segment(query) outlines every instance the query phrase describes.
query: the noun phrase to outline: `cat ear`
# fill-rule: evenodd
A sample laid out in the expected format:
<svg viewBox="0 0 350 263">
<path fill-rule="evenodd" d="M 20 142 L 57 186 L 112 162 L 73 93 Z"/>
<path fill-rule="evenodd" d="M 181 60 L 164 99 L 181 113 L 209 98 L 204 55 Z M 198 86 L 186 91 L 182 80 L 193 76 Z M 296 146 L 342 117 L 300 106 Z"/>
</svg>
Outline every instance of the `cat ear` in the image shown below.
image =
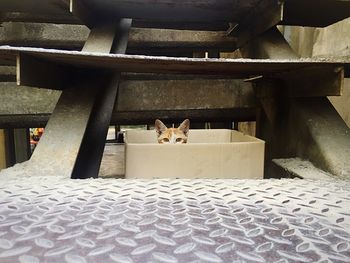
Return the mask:
<svg viewBox="0 0 350 263">
<path fill-rule="evenodd" d="M 158 135 L 158 138 L 167 128 L 164 124 L 163 122 L 158 119 L 156 119 L 155 122 L 155 129 Z"/>
<path fill-rule="evenodd" d="M 180 125 L 178 128 L 180 130 L 187 136 L 189 131 L 190 124 L 190 120 L 189 119 L 185 119 Z"/>
</svg>

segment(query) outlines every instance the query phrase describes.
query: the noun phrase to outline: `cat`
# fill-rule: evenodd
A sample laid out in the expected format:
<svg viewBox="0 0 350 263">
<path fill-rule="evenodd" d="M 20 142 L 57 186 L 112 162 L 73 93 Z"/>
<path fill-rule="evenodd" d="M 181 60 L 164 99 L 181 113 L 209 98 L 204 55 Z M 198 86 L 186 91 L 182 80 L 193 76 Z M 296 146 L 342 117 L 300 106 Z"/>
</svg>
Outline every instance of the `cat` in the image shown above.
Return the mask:
<svg viewBox="0 0 350 263">
<path fill-rule="evenodd" d="M 157 139 L 159 144 L 183 144 L 187 143 L 188 136 L 190 123 L 189 119 L 185 119 L 180 125 L 178 128 L 167 128 L 164 124 L 163 122 L 158 119 L 155 122 L 155 129 L 157 133 L 158 138 Z"/>
</svg>

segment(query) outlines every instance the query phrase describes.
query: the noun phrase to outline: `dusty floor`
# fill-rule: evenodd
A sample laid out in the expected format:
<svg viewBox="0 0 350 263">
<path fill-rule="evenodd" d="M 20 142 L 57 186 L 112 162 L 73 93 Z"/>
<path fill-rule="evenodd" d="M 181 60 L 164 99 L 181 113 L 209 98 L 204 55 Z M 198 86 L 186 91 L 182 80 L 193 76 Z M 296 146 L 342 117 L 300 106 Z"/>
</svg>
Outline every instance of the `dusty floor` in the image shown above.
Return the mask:
<svg viewBox="0 0 350 263">
<path fill-rule="evenodd" d="M 105 146 L 105 148 L 99 174 L 99 176 L 104 177 L 109 177 L 124 178 L 125 172 L 124 159 L 125 161 L 124 150 L 124 144 L 108 143 Z"/>
</svg>

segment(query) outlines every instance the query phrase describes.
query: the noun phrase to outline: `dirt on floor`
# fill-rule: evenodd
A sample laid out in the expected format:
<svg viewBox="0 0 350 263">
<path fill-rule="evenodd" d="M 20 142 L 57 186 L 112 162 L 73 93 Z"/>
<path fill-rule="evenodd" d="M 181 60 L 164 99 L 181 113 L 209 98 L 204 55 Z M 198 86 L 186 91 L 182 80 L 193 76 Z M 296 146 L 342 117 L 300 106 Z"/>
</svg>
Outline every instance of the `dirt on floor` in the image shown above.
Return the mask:
<svg viewBox="0 0 350 263">
<path fill-rule="evenodd" d="M 101 164 L 99 175 L 99 177 L 107 177 L 124 178 L 125 176 L 125 166 L 124 162 L 125 158 L 124 151 L 124 144 L 108 143 L 105 146 L 104 152 Z"/>
</svg>

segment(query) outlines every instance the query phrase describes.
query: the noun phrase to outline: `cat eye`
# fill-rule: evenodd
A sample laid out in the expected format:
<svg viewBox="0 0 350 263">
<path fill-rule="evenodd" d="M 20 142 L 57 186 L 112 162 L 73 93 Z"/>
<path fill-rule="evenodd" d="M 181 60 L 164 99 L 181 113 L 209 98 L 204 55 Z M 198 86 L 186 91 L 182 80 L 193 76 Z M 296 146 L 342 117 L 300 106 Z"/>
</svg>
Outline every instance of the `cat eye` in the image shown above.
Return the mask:
<svg viewBox="0 0 350 263">
<path fill-rule="evenodd" d="M 178 138 L 177 137 L 176 142 L 182 142 L 183 139 L 182 138 Z"/>
<path fill-rule="evenodd" d="M 167 138 L 163 138 L 164 143 L 165 142 L 169 142 L 169 139 Z"/>
</svg>

